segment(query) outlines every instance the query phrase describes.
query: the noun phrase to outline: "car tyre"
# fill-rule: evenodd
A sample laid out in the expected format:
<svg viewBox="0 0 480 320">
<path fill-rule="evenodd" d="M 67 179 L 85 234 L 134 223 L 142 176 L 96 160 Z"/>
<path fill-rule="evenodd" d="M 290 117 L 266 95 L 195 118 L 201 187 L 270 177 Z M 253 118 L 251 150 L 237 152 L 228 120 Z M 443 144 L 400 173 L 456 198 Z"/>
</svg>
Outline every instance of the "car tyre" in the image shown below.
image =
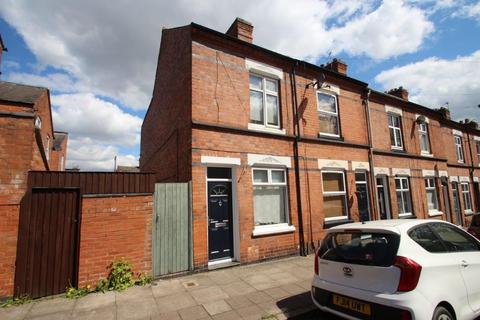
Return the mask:
<svg viewBox="0 0 480 320">
<path fill-rule="evenodd" d="M 440 306 L 436 308 L 433 315 L 432 320 L 453 320 L 455 319 L 450 312 L 450 311 L 445 308 L 441 306 Z"/>
</svg>

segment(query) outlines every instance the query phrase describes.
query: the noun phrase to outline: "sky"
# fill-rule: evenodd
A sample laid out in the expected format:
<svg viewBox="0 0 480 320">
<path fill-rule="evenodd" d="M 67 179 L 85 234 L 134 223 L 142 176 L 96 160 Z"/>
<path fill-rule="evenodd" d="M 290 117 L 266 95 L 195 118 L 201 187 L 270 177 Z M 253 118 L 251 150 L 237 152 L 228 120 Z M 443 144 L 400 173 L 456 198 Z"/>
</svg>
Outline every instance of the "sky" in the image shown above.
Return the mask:
<svg viewBox="0 0 480 320">
<path fill-rule="evenodd" d="M 454 0 L 294 0 L 190 0 L 119 0 L 114 2 L 106 0 L 0 0 L 0 33 L 8 50 L 3 56 L 1 80 L 46 87 L 50 89 L 53 117 L 55 130 L 69 132 L 67 167 L 78 167 L 83 170 L 113 170 L 115 155 L 120 165 L 138 165 L 141 125 L 151 97 L 162 29 L 185 25 L 194 22 L 222 32 L 226 31 L 237 16 L 249 21 L 254 25 L 254 43 L 279 53 L 318 64 L 323 64 L 334 58 L 340 58 L 348 64 L 348 75 L 368 83 L 371 88 L 382 91 L 402 86 L 409 91 L 411 101 L 433 108 L 448 106 L 454 119 L 480 119 L 480 1 Z"/>
</svg>

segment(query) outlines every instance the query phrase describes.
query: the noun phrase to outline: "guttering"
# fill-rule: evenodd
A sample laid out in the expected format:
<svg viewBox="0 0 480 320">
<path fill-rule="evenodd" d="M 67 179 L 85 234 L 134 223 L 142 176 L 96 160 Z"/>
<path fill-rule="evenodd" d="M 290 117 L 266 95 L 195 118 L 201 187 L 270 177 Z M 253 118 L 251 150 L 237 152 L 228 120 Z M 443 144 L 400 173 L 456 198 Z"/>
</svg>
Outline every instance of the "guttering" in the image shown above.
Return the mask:
<svg viewBox="0 0 480 320">
<path fill-rule="evenodd" d="M 288 63 L 292 63 L 297 65 L 301 63 L 308 67 L 318 71 L 344 79 L 363 87 L 366 87 L 368 84 L 359 80 L 355 79 L 326 68 L 304 61 L 293 58 L 276 52 L 254 44 L 239 39 L 226 34 L 192 22 L 190 25 L 192 28 L 212 34 L 223 39 L 234 42 L 245 47 L 254 49 L 283 60 Z"/>
<path fill-rule="evenodd" d="M 296 88 L 296 67 L 298 64 L 298 62 L 293 63 L 293 64 L 293 69 L 290 75 L 293 78 L 291 82 L 290 80 L 292 92 L 292 100 L 293 98 L 292 108 L 294 120 L 294 134 L 295 136 L 293 148 L 294 150 L 294 168 L 296 187 L 296 192 L 297 208 L 298 216 L 299 238 L 299 243 L 300 245 L 299 252 L 301 256 L 305 256 L 309 253 L 305 245 L 304 233 L 303 216 L 302 202 L 301 195 L 301 184 L 299 162 L 299 158 L 298 145 L 300 138 L 300 129 L 298 113 L 298 104 Z"/>
<path fill-rule="evenodd" d="M 371 127 L 371 118 L 370 114 L 369 101 L 371 90 L 367 88 L 366 96 L 364 102 L 366 121 L 367 125 L 368 145 L 369 147 L 368 158 L 370 169 L 369 173 L 370 177 L 369 191 L 372 196 L 371 198 L 373 203 L 370 203 L 370 207 L 372 208 L 371 217 L 370 215 L 371 220 L 380 220 L 381 218 L 379 213 L 380 211 L 378 206 L 377 195 L 375 191 L 376 182 L 374 170 L 373 144 L 372 132 Z"/>
</svg>

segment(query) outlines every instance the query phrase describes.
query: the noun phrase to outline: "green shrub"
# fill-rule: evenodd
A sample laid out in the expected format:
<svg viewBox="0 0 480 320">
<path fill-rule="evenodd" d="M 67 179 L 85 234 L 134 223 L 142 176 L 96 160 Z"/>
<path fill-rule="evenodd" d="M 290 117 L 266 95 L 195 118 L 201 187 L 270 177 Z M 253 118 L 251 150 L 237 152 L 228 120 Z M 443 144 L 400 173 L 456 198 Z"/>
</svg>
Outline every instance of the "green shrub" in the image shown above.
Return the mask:
<svg viewBox="0 0 480 320">
<path fill-rule="evenodd" d="M 132 265 L 127 261 L 123 259 L 120 259 L 113 262 L 112 264 L 110 273 L 108 277 L 110 290 L 122 291 L 130 287 L 135 284 L 133 277 Z"/>
<path fill-rule="evenodd" d="M 23 295 L 18 297 L 13 297 L 6 300 L 0 303 L 0 307 L 3 308 L 5 308 L 13 306 L 20 305 L 31 302 L 31 298 L 27 295 Z"/>
<path fill-rule="evenodd" d="M 66 298 L 71 299 L 76 299 L 84 296 L 88 293 L 88 289 L 86 288 L 80 288 L 70 287 L 68 288 L 67 289 L 65 295 Z"/>
<path fill-rule="evenodd" d="M 140 273 L 135 281 L 135 285 L 144 286 L 152 282 L 153 279 L 152 276 L 147 275 L 142 272 L 143 273 Z"/>
</svg>

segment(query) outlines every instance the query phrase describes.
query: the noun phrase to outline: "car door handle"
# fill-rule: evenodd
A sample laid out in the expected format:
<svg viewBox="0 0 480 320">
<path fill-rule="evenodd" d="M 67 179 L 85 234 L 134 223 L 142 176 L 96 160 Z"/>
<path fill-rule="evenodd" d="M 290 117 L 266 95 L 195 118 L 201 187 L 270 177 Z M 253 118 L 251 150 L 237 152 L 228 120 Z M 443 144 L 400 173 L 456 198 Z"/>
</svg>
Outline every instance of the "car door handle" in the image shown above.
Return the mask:
<svg viewBox="0 0 480 320">
<path fill-rule="evenodd" d="M 461 261 L 461 266 L 465 268 L 469 266 L 468 262 L 464 260 Z"/>
</svg>

